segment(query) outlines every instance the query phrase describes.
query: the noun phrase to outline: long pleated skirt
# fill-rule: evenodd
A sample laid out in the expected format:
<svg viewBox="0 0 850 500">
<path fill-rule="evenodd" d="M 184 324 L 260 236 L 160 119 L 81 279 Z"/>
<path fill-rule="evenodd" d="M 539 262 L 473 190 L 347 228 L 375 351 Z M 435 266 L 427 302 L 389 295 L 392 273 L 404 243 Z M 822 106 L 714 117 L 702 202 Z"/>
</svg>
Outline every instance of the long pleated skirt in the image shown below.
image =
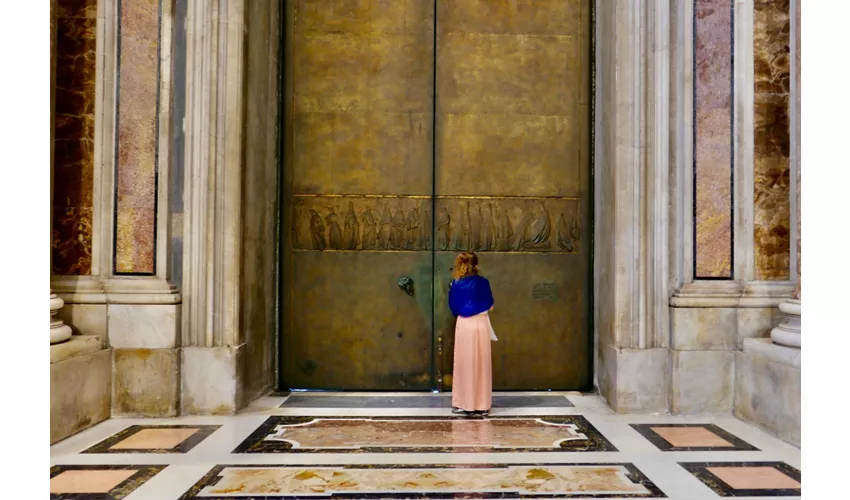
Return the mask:
<svg viewBox="0 0 850 500">
<path fill-rule="evenodd" d="M 455 332 L 454 357 L 452 385 L 452 406 L 468 411 L 482 411 L 491 409 L 492 401 L 492 371 L 490 325 L 488 313 L 487 312 L 471 317 L 458 317 Z"/>
</svg>

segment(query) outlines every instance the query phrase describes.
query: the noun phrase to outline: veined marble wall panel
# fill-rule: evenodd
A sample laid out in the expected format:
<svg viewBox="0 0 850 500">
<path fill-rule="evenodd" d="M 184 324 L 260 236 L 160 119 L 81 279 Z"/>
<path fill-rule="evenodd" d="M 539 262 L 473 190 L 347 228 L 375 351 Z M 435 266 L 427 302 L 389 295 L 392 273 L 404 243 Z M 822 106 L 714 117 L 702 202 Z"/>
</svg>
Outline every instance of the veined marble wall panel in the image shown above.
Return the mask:
<svg viewBox="0 0 850 500">
<path fill-rule="evenodd" d="M 790 280 L 791 235 L 790 198 L 790 132 L 789 119 L 790 87 L 790 27 L 789 0 L 755 0 L 753 44 L 754 56 L 754 117 L 754 248 L 756 280 Z"/>
<path fill-rule="evenodd" d="M 117 139 L 115 249 L 114 274 L 153 274 L 155 270 L 155 257 L 157 166 L 157 154 L 160 21 L 160 0 L 121 0 L 120 5 L 118 106 L 117 115 Z"/>
<path fill-rule="evenodd" d="M 695 278 L 732 278 L 733 255 L 732 200 L 733 172 L 732 146 L 733 92 L 732 40 L 733 32 L 733 3 L 726 1 L 714 1 L 696 0 L 694 7 L 695 66 L 694 96 L 695 156 L 694 160 L 695 272 Z"/>
<path fill-rule="evenodd" d="M 54 180 L 52 228 L 52 273 L 60 275 L 87 275 L 91 273 L 92 263 L 93 194 L 94 174 L 94 118 L 96 51 L 96 24 L 97 0 L 57 0 L 55 14 L 57 23 L 54 158 Z"/>
</svg>

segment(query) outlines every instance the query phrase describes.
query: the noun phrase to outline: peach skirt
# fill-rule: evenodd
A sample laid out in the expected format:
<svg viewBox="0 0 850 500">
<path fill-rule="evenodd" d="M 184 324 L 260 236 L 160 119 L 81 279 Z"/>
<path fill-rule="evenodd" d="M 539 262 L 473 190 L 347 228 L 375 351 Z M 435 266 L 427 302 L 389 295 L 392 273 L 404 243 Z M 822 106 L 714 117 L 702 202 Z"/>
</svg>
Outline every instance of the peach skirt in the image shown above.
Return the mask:
<svg viewBox="0 0 850 500">
<path fill-rule="evenodd" d="M 490 327 L 488 313 L 484 312 L 476 316 L 470 317 L 458 317 L 455 332 L 454 357 L 452 380 L 452 406 L 468 411 L 482 411 L 491 409 L 492 401 L 492 369 Z"/>
</svg>

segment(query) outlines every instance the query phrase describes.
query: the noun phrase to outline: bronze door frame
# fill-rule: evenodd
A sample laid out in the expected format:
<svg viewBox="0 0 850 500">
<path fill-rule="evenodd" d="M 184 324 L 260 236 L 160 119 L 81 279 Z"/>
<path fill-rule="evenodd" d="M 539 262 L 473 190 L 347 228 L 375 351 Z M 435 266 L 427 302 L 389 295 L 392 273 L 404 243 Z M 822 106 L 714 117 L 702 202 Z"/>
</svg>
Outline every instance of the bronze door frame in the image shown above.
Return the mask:
<svg viewBox="0 0 850 500">
<path fill-rule="evenodd" d="M 587 194 L 590 206 L 590 216 L 588 220 L 590 238 L 587 274 L 589 305 L 586 309 L 589 341 L 588 351 L 590 382 L 587 386 L 574 389 L 587 390 L 594 388 L 595 370 L 594 292 L 594 218 L 595 206 L 594 191 L 595 179 L 594 172 L 596 143 L 595 138 L 595 94 L 596 8 L 595 0 L 590 2 L 590 52 L 589 56 L 590 86 L 590 115 L 589 119 L 590 153 L 590 189 Z M 431 364 L 431 391 L 443 392 L 444 388 L 440 366 L 444 356 L 451 356 L 451 353 L 442 353 L 442 340 L 436 329 L 437 300 L 440 295 L 436 291 L 437 251 L 438 196 L 436 192 L 437 158 L 435 153 L 432 157 L 431 235 L 432 247 L 430 251 L 432 268 L 431 293 L 432 308 L 431 313 L 431 333 L 432 337 Z M 287 334 L 283 321 L 286 311 L 281 300 L 285 281 L 282 276 L 288 271 L 284 266 L 282 249 L 283 241 L 282 235 L 288 224 L 283 215 L 288 203 L 293 203 L 292 196 L 287 194 L 283 180 L 286 174 L 285 155 L 279 153 L 279 202 L 277 231 L 278 265 L 276 272 L 278 283 L 278 325 L 276 354 L 279 390 L 299 389 L 287 387 L 280 365 L 283 358 L 281 339 Z M 287 59 L 285 36 L 281 35 L 281 53 L 284 62 L 280 66 L 279 88 L 282 96 L 286 85 L 284 80 L 286 71 L 285 67 L 292 62 Z M 433 70 L 434 88 L 433 107 L 436 112 L 437 102 L 437 55 L 436 51 L 437 37 L 437 20 L 435 16 L 434 43 L 434 66 Z M 279 151 L 283 152 L 284 145 L 284 99 L 279 99 L 280 113 Z M 281 17 L 282 28 L 281 33 L 285 33 L 287 21 L 286 16 L 287 12 L 284 8 Z M 438 124 L 436 113 L 432 116 L 432 126 L 435 130 Z M 432 140 L 432 147 L 436 149 L 436 136 Z M 439 0 L 435 0 L 435 12 L 437 9 Z M 334 387 L 321 390 L 334 391 Z"/>
</svg>

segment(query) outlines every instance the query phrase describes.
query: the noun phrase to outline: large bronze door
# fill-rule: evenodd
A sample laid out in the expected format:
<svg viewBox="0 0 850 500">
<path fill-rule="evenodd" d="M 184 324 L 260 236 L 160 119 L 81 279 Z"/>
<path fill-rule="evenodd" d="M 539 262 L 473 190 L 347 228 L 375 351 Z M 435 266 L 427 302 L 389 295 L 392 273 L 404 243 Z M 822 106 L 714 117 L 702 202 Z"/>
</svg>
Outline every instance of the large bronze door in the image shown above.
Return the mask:
<svg viewBox="0 0 850 500">
<path fill-rule="evenodd" d="M 592 386 L 591 309 L 591 0 L 296 0 L 287 2 L 283 193 L 281 381 L 284 387 L 319 389 L 410 390 L 451 388 L 454 321 L 445 303 L 454 254 L 467 248 L 480 252 L 482 271 L 491 281 L 497 305 L 492 317 L 499 340 L 492 345 L 495 390 L 582 389 Z"/>
<path fill-rule="evenodd" d="M 316 389 L 417 390 L 433 388 L 433 265 L 431 220 L 433 192 L 433 54 L 434 0 L 295 0 L 287 2 L 284 89 L 284 149 L 282 275 L 281 375 L 283 387 Z"/>
</svg>

